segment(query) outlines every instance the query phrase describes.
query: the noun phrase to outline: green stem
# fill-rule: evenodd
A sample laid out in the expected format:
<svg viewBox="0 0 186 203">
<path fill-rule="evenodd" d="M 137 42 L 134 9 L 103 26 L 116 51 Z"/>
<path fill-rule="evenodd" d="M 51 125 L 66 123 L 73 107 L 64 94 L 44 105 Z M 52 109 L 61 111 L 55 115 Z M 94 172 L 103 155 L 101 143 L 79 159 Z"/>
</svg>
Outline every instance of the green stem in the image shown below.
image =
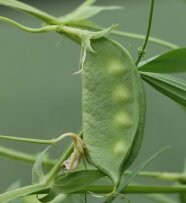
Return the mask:
<svg viewBox="0 0 186 203">
<path fill-rule="evenodd" d="M 43 139 L 36 139 L 30 138 L 16 137 L 12 136 L 0 135 L 0 139 L 15 141 L 22 142 L 34 143 L 39 144 L 51 144 L 49 145 L 55 144 L 65 138 L 68 137 L 76 138 L 77 136 L 76 134 L 72 133 L 67 133 L 60 135 L 58 138 L 54 139 L 47 140 Z"/>
<path fill-rule="evenodd" d="M 34 193 L 40 193 L 37 191 L 42 191 L 47 189 L 54 178 L 57 175 L 61 165 L 65 160 L 69 157 L 73 150 L 73 144 L 70 145 L 70 146 L 60 158 L 59 160 L 53 167 L 42 183 L 28 186 L 24 187 L 8 192 L 1 194 L 0 195 L 0 202 L 9 201 L 20 197 L 23 196 Z M 57 142 L 64 138 L 69 136 L 73 138 L 73 139 L 78 137 L 76 135 L 72 133 L 67 133 L 60 136 L 56 139 L 55 138 L 55 142 Z M 81 131 L 79 136 L 82 137 L 82 133 Z"/>
<path fill-rule="evenodd" d="M 113 30 L 112 32 L 111 30 L 111 34 L 123 37 L 139 40 L 145 40 L 145 36 L 143 35 L 127 32 L 117 30 Z M 176 45 L 167 41 L 157 38 L 149 36 L 149 42 L 157 44 L 168 48 L 175 49 L 179 48 L 180 47 Z"/>
<path fill-rule="evenodd" d="M 22 142 L 34 143 L 41 144 L 53 144 L 57 143 L 55 141 L 55 139 L 47 140 L 38 139 L 26 138 L 18 137 L 10 136 L 0 135 L 0 139 L 15 141 Z"/>
<path fill-rule="evenodd" d="M 56 25 L 50 25 L 39 28 L 32 28 L 25 26 L 10 19 L 5 17 L 0 16 L 0 21 L 2 21 L 10 24 L 15 26 L 20 29 L 27 32 L 36 33 L 41 33 L 45 32 L 56 31 L 58 26 Z"/>
<path fill-rule="evenodd" d="M 121 31 L 122 30 L 112 30 L 111 33 L 113 35 L 127 38 L 132 39 L 141 40 L 145 40 L 146 36 L 141 34 L 134 33 Z M 180 47 L 179 46 L 175 44 L 169 42 L 165 40 L 164 40 L 154 37 L 149 36 L 149 42 L 162 46 L 172 49 L 176 49 Z M 85 26 L 80 23 L 76 24 L 78 25 L 74 24 L 68 24 L 71 26 L 77 26 L 90 29 L 97 30 L 103 30 L 104 28 L 104 27 L 96 25 L 92 24 L 94 23 Z"/>
<path fill-rule="evenodd" d="M 163 172 L 153 172 L 141 171 L 143 172 L 139 172 L 138 176 L 143 177 L 155 178 L 157 179 L 169 181 L 183 182 L 186 181 L 186 175 L 182 174 L 184 173 L 179 173 Z M 131 171 L 126 171 L 124 174 L 128 175 L 131 174 Z"/>
<path fill-rule="evenodd" d="M 65 152 L 59 159 L 58 161 L 51 170 L 46 177 L 43 182 L 47 186 L 51 183 L 54 178 L 58 173 L 60 169 L 63 162 L 69 157 L 73 150 L 74 146 L 78 143 L 75 142 L 78 141 L 77 139 L 81 140 L 82 134 L 82 130 L 79 135 L 79 139 L 78 136 L 75 134 L 71 133 L 67 133 L 62 135 L 58 138 L 56 140 L 57 142 L 64 138 L 65 137 L 71 137 L 74 141 L 74 145 L 73 144 L 71 145 L 70 146 Z"/>
<path fill-rule="evenodd" d="M 181 185 L 175 186 L 160 186 L 142 185 L 129 185 L 131 186 L 127 186 L 123 191 L 122 189 L 121 194 L 141 194 L 158 193 L 181 193 L 186 192 L 186 186 L 179 186 Z M 92 186 L 88 186 L 74 193 L 81 193 L 90 192 L 100 194 L 108 194 L 112 192 L 113 190 L 113 186 L 103 185 L 104 186 L 98 185 L 90 185 Z"/>
<path fill-rule="evenodd" d="M 138 177 L 144 177 L 153 178 L 161 180 L 171 181 L 180 182 L 186 182 L 186 175 L 182 173 L 161 172 L 155 172 L 141 171 L 143 172 L 139 172 Z M 0 146 L 0 156 L 19 161 L 30 164 L 33 164 L 36 160 L 37 157 L 31 154 L 26 153 Z M 73 144 L 71 144 L 68 149 L 67 149 L 63 155 L 65 160 L 67 159 L 73 150 Z M 44 158 L 43 163 L 48 165 L 53 166 L 56 164 L 56 160 L 45 159 Z M 131 174 L 131 171 L 125 171 L 124 175 L 127 175 Z"/>
<path fill-rule="evenodd" d="M 142 48 L 143 49 L 139 50 L 138 55 L 138 57 L 136 61 L 136 65 L 138 65 L 141 59 L 145 53 L 145 51 L 148 41 L 150 34 L 151 27 L 153 14 L 154 2 L 154 0 L 151 0 L 151 4 L 150 13 L 148 25 L 146 37 Z"/>
<path fill-rule="evenodd" d="M 13 200 L 22 196 L 25 196 L 29 194 L 34 193 L 38 191 L 40 191 L 46 189 L 46 187 L 42 184 L 34 184 L 36 185 L 32 185 L 20 188 L 10 191 L 0 194 L 0 202 L 7 202 Z"/>
<path fill-rule="evenodd" d="M 24 138 L 8 136 L 0 135 L 1 140 L 2 139 L 6 139 L 9 140 L 25 142 L 41 144 L 54 144 L 61 141 L 63 139 L 67 137 L 71 137 L 74 141 L 75 143 L 75 138 L 76 140 L 78 136 L 76 134 L 72 133 L 67 133 L 60 135 L 58 138 L 49 140 L 34 139 L 28 138 Z M 58 172 L 60 168 L 62 163 L 66 160 L 71 153 L 73 148 L 73 145 L 71 145 L 67 150 L 60 158 L 58 161 L 53 167 L 49 173 L 43 181 L 43 184 L 47 186 L 48 186 Z"/>
<path fill-rule="evenodd" d="M 66 159 L 66 157 L 69 157 L 70 153 L 71 155 L 72 150 L 70 147 L 68 152 L 67 150 L 66 153 L 60 157 L 58 161 L 51 170 L 44 180 L 45 181 L 43 181 L 46 186 L 48 186 L 54 178 L 58 173 L 58 171 L 59 171 L 62 164 Z"/>
<path fill-rule="evenodd" d="M 24 31 L 34 33 L 41 33 L 46 32 L 57 31 L 59 26 L 60 25 L 49 25 L 44 27 L 38 28 L 31 28 L 20 24 L 10 19 L 3 17 L 0 16 L 0 21 L 5 21 L 3 22 L 9 23 L 15 26 Z M 139 40 L 144 40 L 145 38 L 145 36 L 143 35 L 127 32 L 125 32 L 117 30 L 113 30 L 112 29 L 111 34 L 118 36 L 134 39 Z M 151 42 L 168 48 L 175 49 L 176 49 L 180 47 L 174 44 L 158 38 L 153 37 L 149 37 L 149 42 Z M 90 28 L 96 30 L 102 30 L 105 28 L 98 26 L 87 26 L 84 28 Z M 78 25 L 81 26 L 81 24 Z"/>
<path fill-rule="evenodd" d="M 178 185 L 179 186 L 163 186 L 135 185 L 129 185 L 131 186 L 127 186 L 123 191 L 122 189 L 121 194 L 147 194 L 166 193 L 176 194 L 179 193 L 185 193 L 186 191 L 186 186 L 182 186 Z M 44 184 L 34 184 L 36 185 L 32 185 L 24 187 L 11 191 L 1 194 L 0 195 L 0 200 L 1 202 L 5 201 L 9 201 L 22 196 L 28 195 L 33 193 L 37 193 L 40 194 L 44 192 L 42 191 L 47 191 L 48 187 Z M 92 186 L 88 186 L 78 191 L 77 191 L 73 193 L 79 194 L 83 194 L 91 192 L 93 193 L 100 194 L 108 194 L 112 192 L 113 190 L 113 186 L 106 185 L 100 186 L 102 185 L 90 185 Z"/>
<path fill-rule="evenodd" d="M 5 147 L 0 146 L 0 156 L 2 156 L 10 159 L 19 161 L 30 164 L 34 164 L 37 158 L 36 154 L 34 157 L 34 155 L 23 152 L 22 152 L 15 150 L 10 149 Z M 50 166 L 53 166 L 56 162 L 57 161 L 49 159 L 45 159 L 44 158 L 43 163 Z"/>
<path fill-rule="evenodd" d="M 44 144 L 54 144 L 61 141 L 63 139 L 67 137 L 71 137 L 76 145 L 78 143 L 75 143 L 81 140 L 81 138 L 77 137 L 79 136 L 73 133 L 66 133 L 61 135 L 58 138 L 49 140 L 34 139 L 28 138 L 24 138 L 8 136 L 0 135 L 1 140 L 2 139 L 6 139 L 16 141 L 27 142 L 31 143 Z M 65 154 L 62 155 L 58 161 L 53 167 L 49 173 L 48 173 L 43 181 L 43 184 L 48 187 L 51 182 L 58 173 L 59 170 L 63 162 L 68 158 L 72 151 L 73 147 L 73 145 L 71 145 L 65 153 Z M 80 134 L 81 136 L 81 131 Z"/>
</svg>

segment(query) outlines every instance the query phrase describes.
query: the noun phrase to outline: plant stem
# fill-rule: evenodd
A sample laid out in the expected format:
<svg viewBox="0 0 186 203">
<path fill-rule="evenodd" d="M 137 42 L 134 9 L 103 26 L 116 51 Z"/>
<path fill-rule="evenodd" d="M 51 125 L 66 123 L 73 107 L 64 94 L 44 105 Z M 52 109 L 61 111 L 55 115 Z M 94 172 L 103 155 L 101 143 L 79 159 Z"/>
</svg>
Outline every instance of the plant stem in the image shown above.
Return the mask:
<svg viewBox="0 0 186 203">
<path fill-rule="evenodd" d="M 155 178 L 158 179 L 168 181 L 173 181 L 180 182 L 184 181 L 182 182 L 186 181 L 186 175 L 182 174 L 184 173 L 179 173 L 163 172 L 155 172 L 141 171 L 143 172 L 139 172 L 138 175 L 138 176 L 143 177 Z M 131 171 L 126 171 L 124 174 L 128 175 L 131 174 Z"/>
<path fill-rule="evenodd" d="M 31 185 L 23 187 L 10 191 L 0 194 L 0 202 L 7 202 L 22 196 L 25 196 L 29 194 L 34 193 L 38 191 L 40 191 L 46 189 L 46 187 L 44 185 L 40 184 L 33 184 L 35 185 Z"/>
<path fill-rule="evenodd" d="M 0 139 L 15 141 L 22 142 L 34 143 L 39 144 L 50 144 L 48 145 L 56 144 L 56 143 L 61 141 L 63 139 L 67 137 L 71 137 L 73 138 L 77 136 L 76 134 L 72 133 L 66 133 L 61 135 L 55 139 L 46 140 L 44 139 L 38 139 L 28 138 L 18 137 L 12 136 L 0 135 Z"/>
<path fill-rule="evenodd" d="M 127 38 L 132 39 L 141 40 L 145 40 L 146 36 L 144 35 L 135 33 L 127 32 L 119 30 L 112 30 L 111 33 L 113 35 Z M 166 47 L 171 49 L 175 49 L 179 48 L 179 46 L 175 44 L 169 42 L 158 38 L 149 36 L 149 37 L 148 41 L 155 44 Z M 86 28 L 96 30 L 103 30 L 104 28 L 104 27 L 92 24 L 86 25 L 86 26 L 81 24 L 81 23 L 76 24 L 78 25 L 74 24 L 68 24 L 71 26 L 79 26 L 83 28 Z"/>
<path fill-rule="evenodd" d="M 129 185 L 131 186 L 127 186 L 122 192 L 121 190 L 121 194 L 147 194 L 166 193 L 172 193 L 170 194 L 179 193 L 185 193 L 186 191 L 186 186 L 163 186 L 135 185 Z M 48 188 L 43 184 L 34 184 L 36 185 L 32 185 L 24 187 L 11 191 L 1 194 L 0 195 L 0 200 L 1 202 L 5 201 L 9 201 L 19 197 L 35 193 L 42 194 L 46 193 L 44 191 L 48 192 Z M 88 186 L 78 191 L 77 191 L 73 193 L 79 194 L 83 194 L 91 192 L 93 193 L 102 194 L 108 194 L 112 192 L 113 190 L 113 186 L 103 185 L 90 185 L 92 186 Z"/>
<path fill-rule="evenodd" d="M 51 170 L 46 176 L 44 180 L 43 179 L 43 183 L 47 186 L 49 185 L 58 173 L 63 162 L 69 157 L 72 152 L 73 148 L 78 147 L 80 147 L 80 144 L 83 144 L 83 142 L 81 143 L 78 142 L 81 141 L 82 134 L 82 130 L 79 134 L 79 136 L 73 133 L 67 133 L 60 136 L 56 139 L 56 143 L 57 142 L 66 137 L 71 137 L 73 139 L 74 145 L 70 145 L 70 146 L 65 152 L 59 159 L 58 161 Z M 81 147 L 83 147 L 82 145 Z M 78 150 L 80 150 L 79 148 Z"/>
<path fill-rule="evenodd" d="M 14 150 L 4 147 L 0 146 L 0 156 L 1 156 L 14 160 L 20 161 L 26 163 L 32 164 L 36 161 L 37 157 L 38 156 L 30 154 L 23 152 L 19 152 L 21 151 Z M 50 166 L 53 166 L 56 162 L 57 161 L 49 159 L 45 159 L 44 158 L 43 163 Z"/>
<path fill-rule="evenodd" d="M 25 26 L 10 19 L 2 16 L 0 16 L 0 21 L 2 21 L 10 24 L 15 26 L 20 29 L 27 32 L 34 33 L 39 33 L 52 31 L 56 31 L 56 29 L 57 25 L 50 25 L 39 28 L 32 28 Z"/>
<path fill-rule="evenodd" d="M 182 173 L 161 172 L 155 172 L 141 171 L 143 172 L 139 172 L 137 176 L 140 177 L 145 177 L 158 179 L 168 181 L 182 182 L 186 182 L 186 175 Z M 21 152 L 17 150 L 13 150 L 5 147 L 0 146 L 0 156 L 11 159 L 19 161 L 30 164 L 33 164 L 36 160 L 37 157 L 31 154 L 25 153 L 26 152 Z M 71 144 L 68 149 L 67 149 L 63 155 L 65 160 L 68 158 L 71 153 L 73 149 L 73 144 Z M 43 163 L 52 166 L 54 166 L 57 160 L 45 159 L 44 158 Z M 128 175 L 131 174 L 131 171 L 125 171 L 124 175 Z"/>
<path fill-rule="evenodd" d="M 34 143 L 41 144 L 55 144 L 55 139 L 47 140 L 38 139 L 26 138 L 18 137 L 10 136 L 0 135 L 0 139 L 15 141 L 22 142 Z"/>
<path fill-rule="evenodd" d="M 138 65 L 141 59 L 145 53 L 145 51 L 148 41 L 150 34 L 151 27 L 153 14 L 154 6 L 154 0 L 151 0 L 151 4 L 150 13 L 148 25 L 146 37 L 143 45 L 142 49 L 138 51 L 138 57 L 136 61 L 136 65 Z"/>
<path fill-rule="evenodd" d="M 133 33 L 116 30 L 112 30 L 114 31 L 111 31 L 111 34 L 123 37 L 139 40 L 145 40 L 145 36 L 140 34 Z M 149 42 L 150 42 L 163 46 L 168 48 L 175 49 L 179 48 L 180 47 L 176 45 L 167 41 L 157 38 L 149 36 Z"/>
<path fill-rule="evenodd" d="M 186 192 L 186 186 L 179 186 L 181 185 L 175 186 L 160 186 L 142 185 L 129 185 L 131 186 L 127 186 L 123 191 L 122 189 L 121 194 L 130 194 L 134 193 L 139 194 L 139 193 L 141 194 L 158 193 L 182 193 Z M 90 185 L 92 186 L 88 186 L 74 193 L 81 193 L 90 192 L 100 194 L 108 194 L 112 192 L 113 190 L 113 186 L 103 185 Z"/>
<path fill-rule="evenodd" d="M 66 151 L 60 158 L 58 162 L 56 163 L 55 164 L 44 180 L 43 179 L 42 183 L 32 185 L 24 187 L 8 192 L 1 194 L 0 195 L 0 202 L 6 201 L 6 202 L 14 199 L 34 193 L 40 193 L 37 191 L 42 191 L 47 189 L 49 186 L 51 182 L 58 173 L 58 169 L 59 170 L 61 165 L 70 155 L 73 150 L 73 144 L 71 144 L 69 148 Z M 76 135 L 72 133 L 67 133 L 60 136 L 56 139 L 54 140 L 54 144 L 55 143 L 66 137 L 70 136 L 72 139 L 77 138 L 77 135 Z M 82 132 L 80 132 L 80 137 L 82 136 Z M 40 142 L 40 143 L 44 144 L 41 142 Z M 32 139 L 31 140 L 32 142 Z"/>
<path fill-rule="evenodd" d="M 12 20 L 5 17 L 0 16 L 0 21 L 4 21 L 5 22 L 11 24 L 24 31 L 32 33 L 39 33 L 55 31 L 55 33 L 58 29 L 59 25 L 49 25 L 44 27 L 38 28 L 31 28 L 20 24 Z M 125 32 L 117 30 L 113 30 L 112 29 L 111 34 L 118 36 L 134 39 L 139 40 L 144 40 L 146 36 L 138 34 L 135 33 Z M 153 37 L 149 37 L 149 42 L 151 42 L 168 48 L 175 49 L 180 47 L 174 44 L 158 38 Z M 96 30 L 103 30 L 104 28 L 100 26 L 92 26 L 88 25 L 90 26 L 84 26 L 84 28 L 88 28 Z M 81 26 L 83 25 L 79 24 L 77 25 Z M 71 25 L 74 26 L 74 25 L 75 24 Z"/>
</svg>

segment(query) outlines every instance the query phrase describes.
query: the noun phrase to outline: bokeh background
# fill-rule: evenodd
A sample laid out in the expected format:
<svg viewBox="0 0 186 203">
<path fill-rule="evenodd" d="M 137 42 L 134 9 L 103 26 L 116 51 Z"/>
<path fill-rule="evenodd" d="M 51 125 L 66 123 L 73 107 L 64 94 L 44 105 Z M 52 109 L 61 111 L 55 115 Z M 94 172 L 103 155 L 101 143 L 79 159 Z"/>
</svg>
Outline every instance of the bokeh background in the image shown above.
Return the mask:
<svg viewBox="0 0 186 203">
<path fill-rule="evenodd" d="M 10 25 L 0 22 L 0 134 L 16 136 L 49 139 L 57 136 L 65 132 L 71 131 L 76 132 L 81 128 L 81 77 L 72 74 L 79 69 L 79 55 L 80 49 L 79 45 L 68 39 L 64 36 L 54 33 L 34 34 L 23 32 Z M 145 170 L 159 171 L 182 172 L 186 153 L 186 114 L 184 109 L 146 84 L 145 85 L 147 104 L 147 111 L 144 141 L 139 155 L 132 168 L 138 165 L 144 160 L 158 150 L 170 144 L 171 148 L 165 152 L 148 166 Z M 156 0 L 151 35 L 157 37 L 170 41 L 182 47 L 186 46 L 186 4 L 181 0 Z M 149 10 L 149 0 L 99 0 L 97 4 L 104 5 L 121 5 L 125 7 L 125 10 L 121 10 L 102 13 L 91 19 L 106 27 L 114 23 L 119 23 L 119 29 L 142 34 L 146 32 Z M 0 157 L 0 192 L 5 191 L 10 184 L 20 179 L 23 186 L 31 183 L 31 166 L 29 165 L 10 160 Z M 75 0 L 54 0 L 50 1 L 42 0 L 26 0 L 22 2 L 28 3 L 57 16 L 64 15 L 79 5 L 83 1 Z M 33 17 L 0 6 L 0 15 L 8 17 L 28 26 L 39 27 L 42 23 Z M 36 154 L 45 148 L 45 146 L 7 141 L 0 140 L 0 145 L 20 150 L 24 152 Z M 129 50 L 134 58 L 136 58 L 137 48 L 142 45 L 142 41 L 114 37 Z M 169 49 L 150 43 L 149 42 L 145 59 L 169 50 Z M 154 202 L 140 195 L 129 195 L 131 202 L 146 203 Z M 65 142 L 61 147 L 61 151 L 67 143 Z M 151 182 L 140 179 L 139 180 L 145 183 Z M 186 78 L 184 74 L 179 77 Z M 99 201 L 94 199 L 92 202 Z"/>
</svg>

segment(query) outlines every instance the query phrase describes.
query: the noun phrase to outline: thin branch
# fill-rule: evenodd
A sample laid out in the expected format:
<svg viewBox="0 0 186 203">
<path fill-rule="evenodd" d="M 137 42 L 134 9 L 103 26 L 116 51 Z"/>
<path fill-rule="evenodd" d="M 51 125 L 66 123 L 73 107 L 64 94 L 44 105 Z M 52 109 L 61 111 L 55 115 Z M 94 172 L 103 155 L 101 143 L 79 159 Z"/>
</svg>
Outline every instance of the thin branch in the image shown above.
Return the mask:
<svg viewBox="0 0 186 203">
<path fill-rule="evenodd" d="M 160 194 L 167 193 L 165 194 L 171 193 L 169 194 L 186 193 L 186 186 L 179 186 L 181 185 L 173 186 L 161 186 L 155 185 L 157 186 L 147 185 L 131 185 L 126 187 L 122 192 L 121 190 L 121 194 Z M 48 193 L 48 188 L 49 187 L 44 184 L 37 184 L 28 186 L 20 188 L 19 188 L 15 190 L 0 194 L 0 200 L 2 201 L 4 200 L 9 201 L 19 197 L 23 195 L 34 193 L 37 194 L 41 194 Z M 78 194 L 92 193 L 101 194 L 108 194 L 112 192 L 113 190 L 113 186 L 103 185 L 92 185 L 84 188 L 73 193 Z"/>
<path fill-rule="evenodd" d="M 58 27 L 58 25 L 50 25 L 39 28 L 31 28 L 27 26 L 25 26 L 10 19 L 5 17 L 0 16 L 0 21 L 2 21 L 10 24 L 13 25 L 18 28 L 24 31 L 32 33 L 41 33 L 45 32 L 56 31 Z"/>
<path fill-rule="evenodd" d="M 0 146 L 0 156 L 10 159 L 23 162 L 25 163 L 32 164 L 36 161 L 37 156 L 16 150 L 8 149 L 10 148 Z M 142 177 L 153 178 L 161 180 L 169 181 L 182 182 L 186 182 L 186 175 L 182 173 L 161 172 L 156 172 L 142 171 L 143 172 L 139 172 L 138 177 Z M 56 160 L 49 159 L 45 159 L 44 158 L 43 163 L 52 166 L 54 166 L 56 162 Z M 70 148 L 69 146 L 69 152 L 67 152 L 62 156 L 65 156 L 64 159 L 67 159 L 70 153 L 73 149 L 73 143 Z M 127 171 L 129 170 L 125 171 L 124 175 L 128 175 L 131 174 L 131 171 Z"/>
<path fill-rule="evenodd" d="M 24 31 L 32 33 L 38 33 L 49 32 L 53 31 L 54 32 L 58 31 L 58 29 L 59 25 L 49 25 L 44 27 L 38 28 L 32 28 L 22 25 L 21 24 L 14 21 L 5 17 L 0 16 L 0 21 L 2 21 L 11 24 Z M 134 39 L 139 40 L 144 40 L 145 38 L 145 36 L 140 34 L 133 33 L 116 30 L 112 30 L 111 33 L 112 34 L 118 36 Z M 175 49 L 179 48 L 180 47 L 176 45 L 167 41 L 157 38 L 153 37 L 149 37 L 149 42 L 151 42 L 168 48 Z M 105 28 L 98 26 L 94 26 L 88 25 L 90 26 L 84 26 L 84 28 L 88 28 L 96 30 L 102 30 Z M 83 25 L 79 24 L 77 25 L 81 26 Z"/>
<path fill-rule="evenodd" d="M 185 182 L 186 180 L 186 175 L 182 173 L 178 173 L 164 172 L 152 172 L 146 171 L 142 171 L 138 173 L 138 176 L 143 177 L 155 178 L 156 179 L 168 181 L 183 182 Z M 126 171 L 124 174 L 128 175 L 131 174 L 131 171 Z"/>
<path fill-rule="evenodd" d="M 14 160 L 19 161 L 30 164 L 34 164 L 37 158 L 37 156 L 35 155 L 30 154 L 16 150 L 14 150 L 4 147 L 0 146 L 0 156 Z M 52 166 L 56 163 L 56 161 L 51 159 L 45 159 L 44 158 L 43 163 L 47 165 Z"/>
<path fill-rule="evenodd" d="M 136 65 L 138 65 L 141 59 L 145 53 L 145 51 L 148 41 L 150 34 L 151 27 L 153 14 L 154 6 L 154 0 L 151 0 L 151 5 L 149 19 L 147 31 L 146 37 L 142 48 L 139 50 L 138 51 L 138 57 L 136 61 Z"/>
<path fill-rule="evenodd" d="M 7 140 L 22 142 L 34 143 L 39 144 L 55 144 L 55 139 L 48 140 L 36 139 L 30 138 L 16 137 L 12 136 L 0 135 L 0 139 Z"/>
<path fill-rule="evenodd" d="M 145 36 L 144 35 L 128 32 L 121 31 L 117 30 L 113 30 L 111 33 L 111 34 L 123 37 L 139 40 L 145 40 Z M 149 42 L 159 45 L 163 46 L 168 48 L 175 49 L 179 48 L 179 46 L 170 42 L 157 38 L 149 36 Z"/>
<path fill-rule="evenodd" d="M 0 194 L 0 202 L 8 202 L 24 195 L 24 196 L 34 193 L 38 191 L 43 190 L 46 188 L 43 184 L 33 184 L 35 185 L 31 185 L 23 187 L 10 191 Z"/>
<path fill-rule="evenodd" d="M 121 194 L 138 194 L 161 193 L 172 193 L 170 194 L 177 193 L 185 193 L 186 191 L 186 186 L 175 185 L 173 186 L 161 186 L 155 185 L 157 186 L 147 185 L 129 185 L 131 186 L 127 186 L 123 191 L 122 189 Z M 112 192 L 113 190 L 113 186 L 103 185 L 92 185 L 84 188 L 73 193 L 81 193 L 90 192 L 100 194 L 108 194 Z"/>
<path fill-rule="evenodd" d="M 146 36 L 141 34 L 134 33 L 118 30 L 112 30 L 111 33 L 113 35 L 122 37 L 131 39 L 140 40 L 145 40 Z M 162 39 L 150 36 L 149 37 L 149 42 L 162 46 L 167 47 L 165 48 L 176 49 L 180 47 L 177 45 Z M 68 25 L 73 26 L 78 26 L 83 28 L 97 30 L 101 30 L 106 29 L 103 27 L 90 22 L 90 24 L 85 25 L 78 22 L 78 24 L 73 23 L 72 25 L 71 23 Z"/>
<path fill-rule="evenodd" d="M 69 137 L 73 138 L 78 136 L 73 133 L 65 133 L 54 139 L 46 140 L 48 139 L 35 139 L 31 138 L 19 137 L 12 136 L 0 135 L 0 139 L 13 141 L 24 142 L 30 143 L 41 144 L 47 144 L 51 145 L 55 144 L 59 142 L 63 139 L 67 137 Z"/>
</svg>

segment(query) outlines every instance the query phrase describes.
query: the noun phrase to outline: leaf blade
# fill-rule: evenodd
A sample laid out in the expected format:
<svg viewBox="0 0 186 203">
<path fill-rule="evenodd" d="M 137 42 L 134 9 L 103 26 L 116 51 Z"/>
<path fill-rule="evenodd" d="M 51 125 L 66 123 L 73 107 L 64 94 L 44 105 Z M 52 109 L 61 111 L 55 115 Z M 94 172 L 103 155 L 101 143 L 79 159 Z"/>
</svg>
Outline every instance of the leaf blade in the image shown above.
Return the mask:
<svg viewBox="0 0 186 203">
<path fill-rule="evenodd" d="M 139 67 L 139 70 L 142 72 L 162 73 L 185 73 L 186 71 L 186 48 L 179 48 L 181 49 L 176 49 L 165 53 L 152 59 L 148 62 Z"/>
<path fill-rule="evenodd" d="M 143 79 L 149 84 L 160 92 L 162 93 L 176 102 L 183 105 L 184 106 L 186 106 L 186 81 L 179 78 L 168 75 L 163 74 L 151 73 L 144 72 L 140 72 L 142 76 Z"/>
<path fill-rule="evenodd" d="M 32 169 L 32 180 L 33 184 L 38 183 L 40 182 L 43 177 L 44 179 L 44 174 L 42 164 L 43 159 L 46 154 L 46 153 L 51 146 L 47 147 L 44 151 L 40 153 L 35 162 Z"/>
<path fill-rule="evenodd" d="M 82 4 L 76 9 L 65 16 L 62 16 L 58 18 L 62 23 L 78 22 L 79 21 L 85 20 L 98 14 L 103 11 L 106 11 L 120 9 L 122 8 L 119 6 L 94 6 L 87 4 Z"/>
<path fill-rule="evenodd" d="M 129 184 L 137 175 L 140 171 L 144 169 L 147 165 L 157 157 L 163 152 L 169 148 L 168 146 L 166 147 L 165 147 L 161 149 L 157 152 L 151 156 L 146 160 L 143 162 L 135 169 L 134 170 L 126 179 L 124 183 L 120 188 L 120 190 L 119 188 L 120 192 L 124 190 Z M 107 198 L 103 203 L 110 203 L 114 201 L 114 199 L 118 196 L 111 196 Z"/>
<path fill-rule="evenodd" d="M 55 16 L 50 15 L 45 12 L 38 9 L 34 7 L 18 1 L 14 0 L 0 0 L 0 5 L 6 6 L 10 8 L 16 9 L 17 10 L 22 11 L 26 13 L 30 14 L 47 23 L 51 24 L 55 22 L 57 22 L 57 18 L 53 17 Z"/>
</svg>

